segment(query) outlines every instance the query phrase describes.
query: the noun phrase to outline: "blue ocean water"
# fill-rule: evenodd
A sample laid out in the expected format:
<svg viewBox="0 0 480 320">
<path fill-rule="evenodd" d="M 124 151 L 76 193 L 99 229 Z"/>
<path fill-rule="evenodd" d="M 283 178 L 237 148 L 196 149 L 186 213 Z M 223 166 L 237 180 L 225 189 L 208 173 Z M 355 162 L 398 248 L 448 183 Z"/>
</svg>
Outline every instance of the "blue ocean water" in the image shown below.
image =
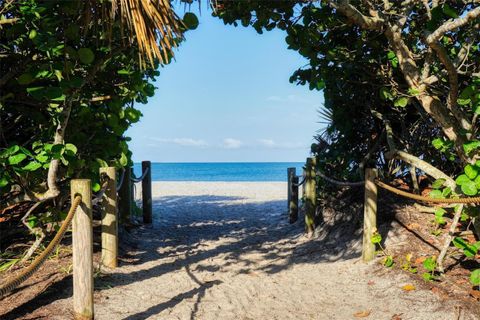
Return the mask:
<svg viewBox="0 0 480 320">
<path fill-rule="evenodd" d="M 155 181 L 287 181 L 287 168 L 291 167 L 295 167 L 297 171 L 297 175 L 301 175 L 303 163 L 299 162 L 267 162 L 257 163 L 249 162 L 247 163 L 152 163 L 152 180 Z M 134 163 L 134 172 L 137 177 L 141 176 L 141 163 Z"/>
</svg>

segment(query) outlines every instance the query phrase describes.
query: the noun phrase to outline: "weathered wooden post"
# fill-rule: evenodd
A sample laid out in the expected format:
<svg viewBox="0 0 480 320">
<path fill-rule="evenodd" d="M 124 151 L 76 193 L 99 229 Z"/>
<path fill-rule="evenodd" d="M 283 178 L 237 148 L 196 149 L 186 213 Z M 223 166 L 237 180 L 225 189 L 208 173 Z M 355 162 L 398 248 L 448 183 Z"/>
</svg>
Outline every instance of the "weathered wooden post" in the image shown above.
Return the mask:
<svg viewBox="0 0 480 320">
<path fill-rule="evenodd" d="M 298 191 L 299 187 L 298 182 L 299 184 L 299 179 L 297 176 L 293 176 L 291 182 L 291 195 L 289 203 L 289 222 L 292 223 L 296 222 L 298 219 L 298 203 L 299 195 Z"/>
<path fill-rule="evenodd" d="M 373 260 L 375 256 L 375 245 L 371 240 L 374 232 L 376 231 L 377 197 L 377 185 L 375 184 L 375 180 L 378 175 L 377 169 L 367 168 L 365 172 L 365 188 L 364 211 L 363 241 L 362 250 L 362 257 L 364 262 L 367 262 Z"/>
<path fill-rule="evenodd" d="M 71 181 L 71 195 L 72 203 L 76 195 L 82 196 L 82 201 L 77 210 L 73 219 L 73 235 L 72 233 L 73 242 L 72 246 L 73 250 L 73 303 L 74 319 L 80 319 L 85 320 L 94 318 L 93 295 L 94 284 L 93 281 L 93 241 L 92 218 L 92 199 L 91 180 L 87 179 L 76 179 Z"/>
<path fill-rule="evenodd" d="M 292 167 L 288 168 L 287 169 L 287 205 L 289 209 L 290 207 L 290 202 L 292 198 L 292 178 L 296 176 L 296 168 Z"/>
<path fill-rule="evenodd" d="M 142 161 L 142 176 L 144 175 L 142 182 L 142 196 L 143 218 L 143 223 L 152 223 L 152 192 L 151 169 L 151 161 Z"/>
<path fill-rule="evenodd" d="M 123 182 L 120 188 L 119 193 L 119 209 L 120 221 L 122 224 L 126 223 L 130 221 L 130 216 L 132 205 L 132 198 L 131 175 L 132 171 L 130 167 L 125 167 Z"/>
<path fill-rule="evenodd" d="M 302 199 L 304 199 L 305 201 L 306 197 L 306 193 L 305 193 L 306 191 L 305 184 L 303 184 L 302 189 Z M 303 167 L 302 173 L 302 177 L 306 177 L 306 167 Z"/>
<path fill-rule="evenodd" d="M 106 174 L 108 178 L 107 187 L 102 200 L 102 206 L 101 210 L 102 214 L 102 256 L 101 258 L 102 264 L 110 268 L 117 268 L 118 244 L 118 231 L 117 208 L 116 176 L 116 169 L 113 167 L 108 167 L 106 168 L 100 168 L 100 174 Z"/>
<path fill-rule="evenodd" d="M 314 231 L 315 227 L 315 222 L 316 200 L 316 176 L 315 172 L 316 168 L 316 158 L 312 157 L 308 157 L 306 163 L 305 198 L 305 204 L 306 208 L 305 215 L 305 223 L 306 231 L 307 235 L 312 235 Z"/>
</svg>

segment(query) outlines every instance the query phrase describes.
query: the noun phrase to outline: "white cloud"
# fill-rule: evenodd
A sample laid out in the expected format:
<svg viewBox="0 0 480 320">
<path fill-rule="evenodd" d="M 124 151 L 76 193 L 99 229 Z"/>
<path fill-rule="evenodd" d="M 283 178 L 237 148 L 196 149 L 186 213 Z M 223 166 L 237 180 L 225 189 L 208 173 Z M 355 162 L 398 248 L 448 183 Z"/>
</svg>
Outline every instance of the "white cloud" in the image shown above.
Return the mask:
<svg viewBox="0 0 480 320">
<path fill-rule="evenodd" d="M 231 138 L 225 138 L 223 141 L 223 145 L 222 143 L 223 148 L 230 149 L 236 149 L 240 148 L 243 144 L 243 142 L 239 140 Z"/>
<path fill-rule="evenodd" d="M 258 141 L 262 146 L 271 147 L 275 147 L 276 145 L 275 141 L 270 139 L 259 139 Z"/>
<path fill-rule="evenodd" d="M 205 141 L 201 139 L 185 138 L 152 138 L 150 139 L 161 143 L 168 144 L 172 144 L 181 146 L 192 147 L 207 147 L 209 144 Z"/>
<path fill-rule="evenodd" d="M 303 143 L 298 143 L 300 142 L 294 143 L 287 142 L 283 143 L 278 143 L 271 139 L 258 139 L 257 141 L 260 146 L 269 148 L 280 149 L 302 149 L 306 147 L 307 146 Z"/>
</svg>

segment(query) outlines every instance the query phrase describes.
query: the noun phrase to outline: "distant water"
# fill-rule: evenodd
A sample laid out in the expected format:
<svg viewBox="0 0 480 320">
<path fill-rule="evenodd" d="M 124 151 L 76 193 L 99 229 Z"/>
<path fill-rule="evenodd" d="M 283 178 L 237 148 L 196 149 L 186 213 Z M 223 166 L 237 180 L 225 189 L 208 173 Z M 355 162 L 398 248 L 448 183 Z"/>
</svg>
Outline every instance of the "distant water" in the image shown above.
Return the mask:
<svg viewBox="0 0 480 320">
<path fill-rule="evenodd" d="M 297 171 L 297 175 L 301 175 L 303 163 L 299 162 L 279 162 L 269 163 L 265 162 L 259 163 L 253 163 L 250 162 L 246 163 L 152 163 L 152 180 L 155 181 L 287 181 L 287 167 L 295 167 Z M 137 177 L 141 176 L 141 164 L 137 162 L 134 166 L 134 172 Z"/>
</svg>

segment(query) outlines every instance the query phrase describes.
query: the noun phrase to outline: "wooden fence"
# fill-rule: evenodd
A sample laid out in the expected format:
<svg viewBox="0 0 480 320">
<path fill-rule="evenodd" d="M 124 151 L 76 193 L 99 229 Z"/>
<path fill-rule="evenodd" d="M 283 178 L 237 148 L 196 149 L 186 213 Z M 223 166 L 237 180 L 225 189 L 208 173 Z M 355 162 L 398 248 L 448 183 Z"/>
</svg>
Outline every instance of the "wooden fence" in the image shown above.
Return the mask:
<svg viewBox="0 0 480 320">
<path fill-rule="evenodd" d="M 399 196 L 409 199 L 429 203 L 458 204 L 480 204 L 480 196 L 470 197 L 433 198 L 416 194 L 399 189 L 379 180 L 377 170 L 373 168 L 367 168 L 365 171 L 365 180 L 357 182 L 348 182 L 335 180 L 327 176 L 323 173 L 315 169 L 315 158 L 307 158 L 306 164 L 304 170 L 304 180 L 298 184 L 298 177 L 295 177 L 295 168 L 288 168 L 287 172 L 288 176 L 288 189 L 289 219 L 291 223 L 295 222 L 298 218 L 298 187 L 303 184 L 304 196 L 305 220 L 306 232 L 311 234 L 315 228 L 316 196 L 316 185 L 317 179 L 342 187 L 364 187 L 364 211 L 363 230 L 362 253 L 362 259 L 366 262 L 373 260 L 375 256 L 375 245 L 372 241 L 372 237 L 377 230 L 377 186 Z M 454 238 L 453 234 L 458 223 L 462 212 L 461 207 L 455 211 L 450 230 L 437 261 L 437 269 L 441 272 L 443 272 L 442 262 L 446 255 L 449 247 Z M 473 227 L 480 225 L 480 218 L 473 219 Z"/>
<path fill-rule="evenodd" d="M 108 177 L 108 181 L 101 204 L 102 222 L 102 242 L 101 265 L 110 268 L 116 268 L 118 259 L 118 212 L 120 212 L 121 223 L 130 222 L 133 205 L 133 190 L 132 185 L 136 182 L 142 182 L 142 191 L 143 223 L 152 223 L 151 165 L 150 161 L 142 161 L 142 175 L 139 179 L 133 178 L 133 168 L 126 168 L 120 187 L 116 185 L 117 178 L 116 169 L 112 167 L 100 168 L 100 173 Z M 91 190 L 91 181 L 86 179 L 77 179 L 71 181 L 71 190 L 72 200 L 75 195 L 82 195 L 82 202 L 77 210 L 73 222 L 73 301 L 74 315 L 76 319 L 94 319 L 93 294 L 94 290 L 93 273 L 93 242 Z M 118 190 L 119 197 L 117 197 L 117 188 Z"/>
<path fill-rule="evenodd" d="M 338 181 L 327 177 L 316 170 L 316 159 L 310 156 L 306 161 L 303 174 L 303 180 L 299 182 L 300 177 L 296 175 L 296 168 L 288 168 L 287 173 L 288 181 L 287 186 L 288 190 L 287 197 L 290 224 L 298 220 L 299 187 L 303 184 L 303 197 L 305 213 L 305 230 L 308 235 L 313 234 L 315 227 L 315 217 L 317 209 L 317 200 L 316 196 L 317 186 L 317 179 L 322 179 L 328 182 L 343 186 L 356 187 L 365 186 L 364 209 L 363 240 L 362 247 L 362 259 L 366 262 L 373 260 L 375 256 L 375 245 L 371 240 L 374 233 L 377 229 L 376 221 L 377 207 L 377 187 L 376 183 L 377 173 L 376 169 L 367 168 L 365 172 L 365 181 L 350 183 Z"/>
<path fill-rule="evenodd" d="M 67 218 L 55 237 L 43 253 L 38 256 L 33 262 L 15 277 L 0 287 L 0 298 L 13 290 L 37 271 L 62 238 L 71 220 L 72 222 L 73 277 L 73 311 L 75 319 L 94 319 L 94 313 L 93 297 L 94 287 L 92 210 L 93 202 L 99 202 L 102 220 L 101 225 L 101 265 L 110 268 L 116 268 L 118 259 L 118 224 L 130 221 L 133 204 L 132 184 L 142 181 L 143 223 L 152 223 L 151 165 L 150 161 L 143 161 L 142 166 L 142 175 L 139 179 L 133 177 L 132 168 L 126 168 L 121 176 L 119 185 L 117 185 L 117 171 L 114 167 L 100 168 L 100 175 L 105 181 L 97 199 L 92 201 L 92 184 L 90 179 L 77 179 L 71 180 L 71 191 L 72 207 Z"/>
</svg>

